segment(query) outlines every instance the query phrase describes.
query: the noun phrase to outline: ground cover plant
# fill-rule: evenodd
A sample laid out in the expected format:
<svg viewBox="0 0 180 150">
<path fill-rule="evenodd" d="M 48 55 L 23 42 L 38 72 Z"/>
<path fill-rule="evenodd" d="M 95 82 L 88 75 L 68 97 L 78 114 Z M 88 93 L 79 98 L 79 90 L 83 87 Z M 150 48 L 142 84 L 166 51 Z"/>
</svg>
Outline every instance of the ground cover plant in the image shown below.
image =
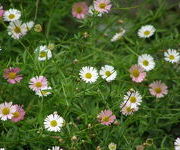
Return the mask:
<svg viewBox="0 0 180 150">
<path fill-rule="evenodd" d="M 53 150 L 172 150 L 180 150 L 180 97 L 179 93 L 180 85 L 180 49 L 180 37 L 179 33 L 180 25 L 179 15 L 180 11 L 180 2 L 175 0 L 171 1 L 165 0 L 135 0 L 96 0 L 92 1 L 64 0 L 1 0 L 0 11 L 0 132 L 0 150 L 42 150 L 46 149 Z"/>
</svg>

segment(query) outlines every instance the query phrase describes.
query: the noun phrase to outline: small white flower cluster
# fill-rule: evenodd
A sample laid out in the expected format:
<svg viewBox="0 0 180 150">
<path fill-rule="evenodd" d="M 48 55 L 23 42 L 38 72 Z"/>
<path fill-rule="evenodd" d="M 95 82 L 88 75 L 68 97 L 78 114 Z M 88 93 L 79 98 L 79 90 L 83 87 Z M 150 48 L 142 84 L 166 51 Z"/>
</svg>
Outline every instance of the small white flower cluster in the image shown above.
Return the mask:
<svg viewBox="0 0 180 150">
<path fill-rule="evenodd" d="M 85 66 L 87 67 L 82 67 L 82 69 L 81 69 L 79 74 L 81 79 L 87 83 L 92 83 L 96 82 L 99 76 L 98 73 L 98 71 L 93 67 Z M 117 72 L 115 71 L 113 66 L 106 65 L 102 67 L 101 68 L 99 72 L 99 73 L 103 79 L 104 79 L 108 82 L 110 82 L 114 80 L 115 80 L 116 76 L 117 76 Z"/>
<path fill-rule="evenodd" d="M 54 113 L 47 116 L 44 121 L 44 125 L 45 129 L 49 130 L 47 131 L 56 132 L 60 132 L 61 129 L 64 124 L 64 122 L 65 122 L 63 118 L 56 113 L 58 112 L 54 112 Z"/>
<path fill-rule="evenodd" d="M 35 49 L 35 53 L 37 54 L 38 58 L 39 61 L 43 61 L 48 60 L 51 58 L 52 58 L 52 54 L 51 50 L 48 46 L 44 45 L 42 45 L 40 46 Z"/>
<path fill-rule="evenodd" d="M 124 95 L 124 100 L 121 104 L 120 106 L 122 114 L 125 115 L 130 115 L 134 113 L 136 111 L 138 111 L 139 107 L 140 106 L 142 101 L 142 97 L 139 92 L 134 90 L 135 89 L 131 89 L 126 93 L 128 94 Z"/>
<path fill-rule="evenodd" d="M 7 26 L 8 33 L 12 38 L 17 39 L 21 38 L 22 37 L 27 34 L 28 31 L 31 30 L 34 25 L 34 23 L 35 22 L 31 21 L 24 23 L 22 23 L 21 19 L 20 21 L 21 16 L 21 12 L 19 10 L 15 9 L 9 9 L 4 12 L 3 17 L 4 21 L 10 22 L 8 28 Z"/>
<path fill-rule="evenodd" d="M 142 66 L 146 71 L 148 71 L 152 70 L 155 66 L 154 60 L 151 56 L 147 54 L 143 54 L 142 56 L 139 56 L 138 60 L 138 64 Z M 155 33 L 156 29 L 155 30 L 154 26 L 150 25 L 144 25 L 146 26 L 142 26 L 138 31 L 138 36 L 141 38 L 150 38 Z M 173 63 L 178 63 L 180 60 L 180 54 L 177 50 L 173 49 L 169 49 L 165 52 L 164 53 L 165 61 L 167 61 Z"/>
</svg>

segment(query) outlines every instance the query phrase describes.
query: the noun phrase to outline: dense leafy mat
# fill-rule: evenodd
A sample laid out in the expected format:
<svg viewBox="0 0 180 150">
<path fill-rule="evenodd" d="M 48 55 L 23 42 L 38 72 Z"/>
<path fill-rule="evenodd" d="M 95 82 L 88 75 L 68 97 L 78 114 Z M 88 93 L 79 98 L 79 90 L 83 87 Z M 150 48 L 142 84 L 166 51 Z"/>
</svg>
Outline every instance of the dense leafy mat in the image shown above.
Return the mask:
<svg viewBox="0 0 180 150">
<path fill-rule="evenodd" d="M 77 19 L 73 17 L 71 13 L 72 5 L 79 1 L 71 0 L 8 0 L 2 0 L 1 4 L 5 10 L 12 8 L 20 10 L 22 14 L 21 19 L 25 22 L 32 20 L 43 27 L 41 32 L 35 32 L 33 28 L 23 37 L 19 39 L 13 39 L 8 35 L 7 30 L 8 23 L 0 19 L 0 45 L 2 50 L 0 52 L 0 103 L 11 102 L 14 104 L 22 105 L 26 113 L 23 120 L 15 123 L 9 120 L 4 121 L 0 120 L 0 146 L 9 149 L 30 149 L 35 150 L 48 149 L 55 145 L 68 150 L 74 149 L 79 150 L 108 149 L 108 145 L 112 142 L 117 144 L 117 150 L 133 150 L 139 145 L 145 144 L 146 150 L 169 150 L 174 149 L 174 141 L 180 134 L 180 97 L 179 93 L 180 85 L 180 69 L 178 63 L 171 63 L 164 60 L 164 52 L 169 48 L 178 50 L 180 45 L 180 38 L 179 34 L 180 22 L 179 18 L 180 10 L 178 1 L 159 0 L 155 1 L 148 0 L 138 1 L 113 0 L 111 11 L 105 14 L 101 17 L 95 16 L 90 16 L 83 19 Z M 112 65 L 117 72 L 117 76 L 115 80 L 111 82 L 107 82 L 99 77 L 95 83 L 86 83 L 80 78 L 79 73 L 80 69 L 85 66 L 93 66 L 99 70 L 103 65 Z M 131 80 L 129 70 L 132 65 L 137 64 L 138 56 L 144 54 L 149 54 L 153 57 L 156 64 L 155 68 L 151 71 L 147 73 L 146 80 L 141 83 L 136 83 Z M 142 101 L 138 111 L 130 115 L 126 116 L 121 113 L 120 103 L 121 105 L 124 95 L 132 88 L 138 91 L 142 97 Z M 52 88 L 52 94 L 45 97 L 38 97 L 29 87 L 30 78 L 41 75 L 46 76 L 48 83 Z M 44 119 L 55 111 L 64 118 L 65 123 L 60 132 L 49 132 L 44 127 Z M 168 86 L 168 94 L 161 98 L 156 98 L 150 94 L 148 85 L 156 80 L 160 80 Z M 20 74 L 24 77 L 18 84 L 10 84 L 3 78 L 4 68 L 17 67 L 21 69 Z M 38 61 L 36 54 L 34 53 L 35 49 L 41 45 L 47 45 L 52 42 L 56 47 L 52 50 L 52 58 L 45 61 Z M 106 109 L 110 109 L 116 117 L 116 123 L 107 126 L 102 124 L 97 120 L 97 116 L 101 111 Z M 155 27 L 156 31 L 154 35 L 147 39 L 139 38 L 137 32 L 140 27 L 149 24 Z M 120 40 L 111 43 L 111 37 L 121 29 L 122 27 L 126 32 Z M 92 4 L 92 1 L 87 1 L 88 5 Z"/>
</svg>

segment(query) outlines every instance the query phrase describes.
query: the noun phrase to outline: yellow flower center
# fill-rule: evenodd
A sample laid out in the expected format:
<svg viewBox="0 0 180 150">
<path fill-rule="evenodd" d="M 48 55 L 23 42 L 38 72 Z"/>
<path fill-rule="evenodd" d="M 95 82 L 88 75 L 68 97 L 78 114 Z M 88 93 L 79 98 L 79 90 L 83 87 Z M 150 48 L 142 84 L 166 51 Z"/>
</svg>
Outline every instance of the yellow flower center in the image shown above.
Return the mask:
<svg viewBox="0 0 180 150">
<path fill-rule="evenodd" d="M 99 8 L 104 9 L 105 9 L 106 5 L 105 3 L 100 3 L 99 6 Z"/>
<path fill-rule="evenodd" d="M 57 121 L 56 120 L 52 120 L 50 123 L 50 124 L 52 127 L 56 127 L 57 125 Z"/>
<path fill-rule="evenodd" d="M 129 106 L 130 107 L 126 107 L 126 111 L 129 112 L 133 111 L 131 110 L 133 109 Z"/>
<path fill-rule="evenodd" d="M 110 71 L 106 71 L 105 73 L 108 78 L 112 73 Z"/>
<path fill-rule="evenodd" d="M 106 116 L 102 118 L 102 121 L 107 122 L 109 121 L 109 117 L 107 116 Z"/>
<path fill-rule="evenodd" d="M 17 111 L 18 112 L 14 112 L 13 115 L 14 118 L 18 118 L 20 115 L 21 114 Z"/>
<path fill-rule="evenodd" d="M 47 53 L 43 51 L 41 53 L 40 51 L 39 57 L 41 57 L 42 58 L 47 56 Z"/>
<path fill-rule="evenodd" d="M 135 96 L 131 96 L 130 98 L 130 102 L 133 103 L 135 103 L 137 100 Z"/>
<path fill-rule="evenodd" d="M 16 26 L 14 29 L 14 32 L 18 34 L 19 33 L 21 33 L 21 28 Z"/>
<path fill-rule="evenodd" d="M 176 59 L 175 58 L 174 55 L 169 55 L 169 59 L 172 60 Z"/>
<path fill-rule="evenodd" d="M 143 63 L 144 66 L 148 66 L 149 64 L 150 63 L 146 60 L 144 60 Z"/>
<path fill-rule="evenodd" d="M 150 31 L 145 31 L 144 33 L 145 35 L 149 35 L 150 33 Z"/>
<path fill-rule="evenodd" d="M 154 89 L 156 93 L 161 93 L 162 91 L 162 89 L 160 88 L 156 88 Z"/>
<path fill-rule="evenodd" d="M 43 95 L 45 95 L 49 92 L 45 91 L 41 91 L 42 96 Z"/>
<path fill-rule="evenodd" d="M 37 82 L 36 81 L 35 86 L 39 88 L 40 87 L 42 87 L 42 83 L 41 82 Z"/>
<path fill-rule="evenodd" d="M 7 107 L 6 107 L 2 109 L 2 114 L 4 115 L 8 115 L 10 113 L 10 109 Z"/>
<path fill-rule="evenodd" d="M 90 73 L 86 73 L 85 77 L 89 79 L 93 78 L 92 77 L 92 74 Z"/>
<path fill-rule="evenodd" d="M 16 17 L 15 16 L 14 14 L 10 14 L 8 17 L 10 18 L 8 19 L 12 19 Z"/>
<path fill-rule="evenodd" d="M 76 10 L 76 12 L 80 14 L 81 12 L 82 14 L 83 9 L 80 7 L 79 6 Z"/>
<path fill-rule="evenodd" d="M 8 75 L 8 78 L 11 79 L 15 79 L 16 77 L 16 73 L 12 72 L 11 71 Z"/>
<path fill-rule="evenodd" d="M 135 77 L 138 77 L 140 73 L 139 70 L 135 69 L 132 71 L 132 75 Z"/>
</svg>

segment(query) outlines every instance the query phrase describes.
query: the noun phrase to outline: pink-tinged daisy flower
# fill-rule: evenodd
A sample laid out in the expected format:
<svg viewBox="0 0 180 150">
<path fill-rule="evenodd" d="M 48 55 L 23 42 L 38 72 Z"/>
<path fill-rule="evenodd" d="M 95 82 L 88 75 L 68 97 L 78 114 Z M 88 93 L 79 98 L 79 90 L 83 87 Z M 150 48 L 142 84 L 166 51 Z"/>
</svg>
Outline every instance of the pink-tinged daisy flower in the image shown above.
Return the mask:
<svg viewBox="0 0 180 150">
<path fill-rule="evenodd" d="M 29 84 L 30 84 L 29 87 L 31 89 L 34 91 L 36 91 L 36 92 L 43 89 L 48 87 L 48 85 L 46 77 L 42 76 L 38 76 L 31 78 Z"/>
<path fill-rule="evenodd" d="M 4 75 L 3 76 L 6 80 L 7 78 L 7 80 L 10 84 L 14 84 L 21 81 L 23 77 L 21 76 L 23 75 L 18 75 L 19 71 L 20 73 L 20 68 L 10 68 L 12 67 L 9 68 L 4 70 Z"/>
<path fill-rule="evenodd" d="M 94 2 L 94 8 L 97 12 L 102 13 L 108 13 L 110 11 L 111 7 L 112 7 L 111 2 L 110 0 L 97 0 L 95 1 Z"/>
<path fill-rule="evenodd" d="M 86 3 L 84 2 L 79 2 L 75 3 L 72 7 L 72 13 L 73 17 L 75 17 L 79 19 L 84 19 L 88 13 L 89 8 L 88 7 Z"/>
<path fill-rule="evenodd" d="M 138 83 L 143 81 L 144 80 L 146 76 L 146 72 L 144 72 L 144 69 L 140 66 L 136 64 L 136 65 L 131 66 L 130 71 L 129 69 L 130 75 L 130 76 L 132 79 L 132 81 L 137 82 L 138 82 Z"/>
<path fill-rule="evenodd" d="M 149 85 L 150 89 L 149 90 L 151 95 L 155 96 L 155 97 L 159 98 L 163 97 L 168 94 L 168 89 L 166 88 L 168 88 L 165 84 L 160 81 L 156 81 L 154 82 Z"/>
<path fill-rule="evenodd" d="M 16 106 L 12 105 L 12 102 L 8 102 L 10 103 L 6 102 L 1 104 L 0 105 L 0 116 L 1 120 L 6 121 L 4 120 L 11 119 L 13 116 L 13 114 L 16 110 Z"/>
<path fill-rule="evenodd" d="M 105 111 L 101 111 L 100 115 L 99 113 L 97 117 L 99 122 L 104 125 L 109 125 L 113 123 L 115 121 L 116 117 L 116 116 L 112 114 L 112 111 L 108 110 L 103 110 Z"/>
<path fill-rule="evenodd" d="M 25 112 L 23 108 L 22 107 L 22 106 L 17 105 L 13 105 L 16 107 L 16 111 L 13 113 L 13 117 L 11 119 L 12 122 L 17 122 L 24 119 Z"/>
</svg>

